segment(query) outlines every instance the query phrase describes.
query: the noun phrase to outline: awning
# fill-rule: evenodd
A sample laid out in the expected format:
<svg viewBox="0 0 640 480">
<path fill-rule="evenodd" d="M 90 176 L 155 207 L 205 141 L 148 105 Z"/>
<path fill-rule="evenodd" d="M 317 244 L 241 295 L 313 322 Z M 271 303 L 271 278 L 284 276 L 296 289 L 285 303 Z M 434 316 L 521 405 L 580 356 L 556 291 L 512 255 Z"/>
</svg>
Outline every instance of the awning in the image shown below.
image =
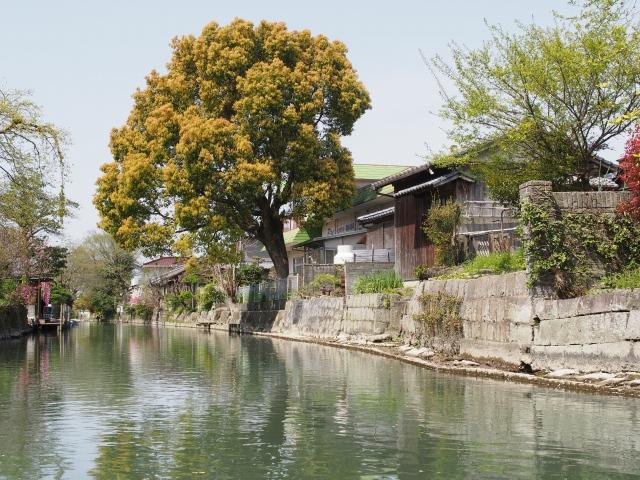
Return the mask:
<svg viewBox="0 0 640 480">
<path fill-rule="evenodd" d="M 476 181 L 475 180 L 458 172 L 452 172 L 447 174 L 434 178 L 426 182 L 399 191 L 394 194 L 394 197 L 400 197 L 408 194 L 415 193 L 432 188 L 436 188 L 456 180 L 459 179 L 472 183 Z"/>
</svg>

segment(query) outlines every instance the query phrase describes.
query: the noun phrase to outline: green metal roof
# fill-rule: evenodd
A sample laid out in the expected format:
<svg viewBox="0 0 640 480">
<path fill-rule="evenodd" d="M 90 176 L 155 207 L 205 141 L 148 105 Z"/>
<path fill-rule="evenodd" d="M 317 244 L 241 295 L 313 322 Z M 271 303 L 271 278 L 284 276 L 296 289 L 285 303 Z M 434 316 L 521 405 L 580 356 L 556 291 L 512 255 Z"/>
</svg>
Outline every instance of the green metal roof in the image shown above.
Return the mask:
<svg viewBox="0 0 640 480">
<path fill-rule="evenodd" d="M 311 238 L 309 234 L 305 229 L 301 228 L 296 228 L 283 233 L 285 245 L 297 244 L 302 242 L 307 241 Z"/>
<path fill-rule="evenodd" d="M 320 227 L 308 228 L 310 227 L 304 228 L 297 228 L 284 232 L 283 234 L 285 245 L 296 245 L 300 244 L 318 236 L 322 233 Z"/>
<path fill-rule="evenodd" d="M 401 165 L 388 165 L 366 164 L 353 164 L 354 174 L 356 180 L 380 180 L 388 176 L 396 174 L 410 167 Z"/>
<path fill-rule="evenodd" d="M 392 185 L 388 185 L 382 188 L 377 191 L 373 189 L 371 185 L 367 185 L 357 190 L 352 200 L 352 206 L 356 206 L 365 203 L 374 199 L 382 195 L 389 195 L 393 194 L 394 190 Z"/>
</svg>

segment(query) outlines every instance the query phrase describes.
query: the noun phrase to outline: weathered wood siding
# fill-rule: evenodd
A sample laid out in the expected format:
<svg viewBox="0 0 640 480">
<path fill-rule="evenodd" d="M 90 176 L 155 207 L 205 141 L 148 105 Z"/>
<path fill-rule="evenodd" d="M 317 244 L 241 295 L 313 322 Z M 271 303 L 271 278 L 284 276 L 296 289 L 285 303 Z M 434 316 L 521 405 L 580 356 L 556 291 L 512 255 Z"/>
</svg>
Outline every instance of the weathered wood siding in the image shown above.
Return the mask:
<svg viewBox="0 0 640 480">
<path fill-rule="evenodd" d="M 434 259 L 433 245 L 428 240 L 420 227 L 423 218 L 430 201 L 425 195 L 416 196 L 412 195 L 407 195 L 396 199 L 395 222 L 395 240 L 396 270 L 401 277 L 406 280 L 415 278 L 415 267 L 422 263 L 433 265 Z"/>
<path fill-rule="evenodd" d="M 439 189 L 419 192 L 396 198 L 395 209 L 395 239 L 396 271 L 405 280 L 415 279 L 415 268 L 422 263 L 432 267 L 435 262 L 435 256 L 434 247 L 422 230 L 422 225 L 426 214 L 435 197 L 443 201 L 449 198 L 454 198 L 458 201 L 476 199 L 476 196 L 483 198 L 484 188 L 478 188 L 473 184 L 459 180 L 443 186 Z M 411 178 L 412 182 L 394 184 L 396 191 L 409 187 L 413 184 L 421 182 Z"/>
<path fill-rule="evenodd" d="M 394 222 L 389 220 L 379 224 L 372 228 L 369 227 L 366 238 L 366 245 L 368 249 L 394 249 Z"/>
</svg>

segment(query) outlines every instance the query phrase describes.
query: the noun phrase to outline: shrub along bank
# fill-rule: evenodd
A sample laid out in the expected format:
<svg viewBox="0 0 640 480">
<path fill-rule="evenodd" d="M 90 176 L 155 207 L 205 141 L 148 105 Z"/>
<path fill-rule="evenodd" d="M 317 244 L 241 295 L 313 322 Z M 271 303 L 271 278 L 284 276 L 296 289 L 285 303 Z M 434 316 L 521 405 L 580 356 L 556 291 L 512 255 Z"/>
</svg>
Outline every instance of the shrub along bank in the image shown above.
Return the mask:
<svg viewBox="0 0 640 480">
<path fill-rule="evenodd" d="M 529 203 L 525 203 L 522 208 L 521 216 L 523 224 L 527 226 L 527 234 L 523 240 L 524 250 L 530 264 L 529 282 L 531 286 L 546 285 L 550 287 L 562 298 L 569 298 L 585 294 L 590 289 L 603 279 L 602 287 L 634 286 L 634 272 L 640 265 L 640 224 L 636 223 L 629 215 L 621 214 L 610 215 L 585 212 L 566 212 L 561 215 L 544 205 Z"/>
</svg>

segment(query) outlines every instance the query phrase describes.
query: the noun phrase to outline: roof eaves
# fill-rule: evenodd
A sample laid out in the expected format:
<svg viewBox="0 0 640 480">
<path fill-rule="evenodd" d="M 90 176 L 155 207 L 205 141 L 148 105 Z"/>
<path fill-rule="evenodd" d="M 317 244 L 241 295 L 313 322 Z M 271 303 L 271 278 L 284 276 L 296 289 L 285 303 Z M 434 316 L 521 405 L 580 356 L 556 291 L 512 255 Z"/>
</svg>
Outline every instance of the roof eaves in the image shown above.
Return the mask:
<svg viewBox="0 0 640 480">
<path fill-rule="evenodd" d="M 393 215 L 395 212 L 395 207 L 390 207 L 385 209 L 384 209 L 357 217 L 357 221 L 361 223 L 369 222 L 373 220 L 381 219 Z"/>
<path fill-rule="evenodd" d="M 471 183 L 475 182 L 475 180 L 459 172 L 455 171 L 435 178 L 423 183 L 399 191 L 394 194 L 394 197 L 400 197 L 412 193 L 424 190 L 430 188 L 435 188 L 446 184 L 457 179 L 460 179 Z"/>
<path fill-rule="evenodd" d="M 430 168 L 430 164 L 426 162 L 426 164 L 415 167 L 409 168 L 403 171 L 393 175 L 384 178 L 378 181 L 371 183 L 371 188 L 377 189 L 383 187 L 401 179 L 403 179 L 415 174 L 426 170 Z"/>
</svg>

